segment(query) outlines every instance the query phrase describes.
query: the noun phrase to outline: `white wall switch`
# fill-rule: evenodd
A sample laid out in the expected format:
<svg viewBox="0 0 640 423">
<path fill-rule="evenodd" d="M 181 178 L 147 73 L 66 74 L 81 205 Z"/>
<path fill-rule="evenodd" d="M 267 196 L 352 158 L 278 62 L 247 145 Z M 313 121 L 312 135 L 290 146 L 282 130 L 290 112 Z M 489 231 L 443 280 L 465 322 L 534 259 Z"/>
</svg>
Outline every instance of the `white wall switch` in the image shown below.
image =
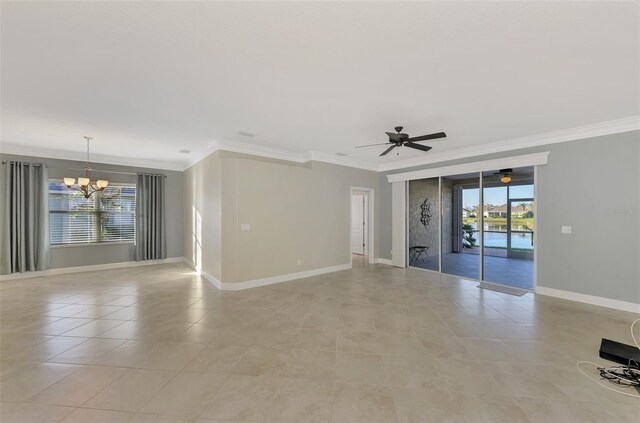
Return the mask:
<svg viewBox="0 0 640 423">
<path fill-rule="evenodd" d="M 570 226 L 562 226 L 561 229 L 561 233 L 566 234 L 571 234 L 572 232 L 572 227 Z"/>
<path fill-rule="evenodd" d="M 302 262 L 301 259 L 298 259 L 297 261 L 297 265 L 300 266 L 301 266 Z"/>
<path fill-rule="evenodd" d="M 250 229 L 250 224 L 246 223 L 240 225 L 240 229 L 243 231 L 249 231 Z"/>
</svg>

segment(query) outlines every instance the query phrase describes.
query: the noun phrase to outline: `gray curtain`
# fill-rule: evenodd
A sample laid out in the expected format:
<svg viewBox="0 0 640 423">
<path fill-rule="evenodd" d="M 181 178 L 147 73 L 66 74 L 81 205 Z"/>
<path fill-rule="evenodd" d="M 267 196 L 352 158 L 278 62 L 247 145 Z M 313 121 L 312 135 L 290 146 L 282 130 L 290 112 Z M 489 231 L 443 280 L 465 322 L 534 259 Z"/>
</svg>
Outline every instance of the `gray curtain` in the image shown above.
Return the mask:
<svg viewBox="0 0 640 423">
<path fill-rule="evenodd" d="M 0 181 L 2 202 L 0 224 L 0 274 L 45 270 L 48 265 L 49 239 L 48 234 L 48 170 L 44 164 L 38 164 L 14 161 L 2 162 L 2 181 Z"/>
<path fill-rule="evenodd" d="M 137 216 L 136 223 L 136 248 L 135 257 L 136 261 L 159 259 L 166 258 L 166 221 L 165 198 L 165 175 L 138 173 L 137 177 L 136 196 L 136 212 Z"/>
</svg>

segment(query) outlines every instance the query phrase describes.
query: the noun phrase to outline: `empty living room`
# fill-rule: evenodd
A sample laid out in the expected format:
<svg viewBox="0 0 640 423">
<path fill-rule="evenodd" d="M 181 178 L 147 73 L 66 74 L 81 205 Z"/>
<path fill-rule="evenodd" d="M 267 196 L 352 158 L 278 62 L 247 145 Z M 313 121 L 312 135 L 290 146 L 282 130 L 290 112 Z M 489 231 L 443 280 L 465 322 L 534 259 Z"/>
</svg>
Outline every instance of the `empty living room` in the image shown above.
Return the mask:
<svg viewBox="0 0 640 423">
<path fill-rule="evenodd" d="M 640 1 L 3 1 L 0 9 L 0 423 L 384 423 L 417 422 L 640 423 Z"/>
</svg>

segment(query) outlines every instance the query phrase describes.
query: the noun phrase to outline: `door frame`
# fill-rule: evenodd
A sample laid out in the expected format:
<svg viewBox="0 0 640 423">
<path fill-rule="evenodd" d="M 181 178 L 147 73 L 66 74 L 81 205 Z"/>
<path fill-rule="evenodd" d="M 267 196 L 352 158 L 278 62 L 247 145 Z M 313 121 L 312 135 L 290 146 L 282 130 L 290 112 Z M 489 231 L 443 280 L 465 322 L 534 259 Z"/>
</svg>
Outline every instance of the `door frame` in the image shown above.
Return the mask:
<svg viewBox="0 0 640 423">
<path fill-rule="evenodd" d="M 366 193 L 368 198 L 367 200 L 368 216 L 366 232 L 366 237 L 368 241 L 368 245 L 366 245 L 366 249 L 368 257 L 368 262 L 371 264 L 375 263 L 374 252 L 375 252 L 374 223 L 375 195 L 375 190 L 372 188 L 359 187 L 355 186 L 351 186 L 349 192 L 349 208 L 348 206 L 349 214 L 349 235 L 348 240 L 349 262 L 353 264 L 353 257 L 351 251 L 351 234 L 353 222 L 352 219 L 352 198 L 356 191 Z"/>
<path fill-rule="evenodd" d="M 369 244 L 367 231 L 368 221 L 368 193 L 358 191 L 354 191 L 352 194 L 351 212 L 352 216 L 351 227 L 351 253 L 358 255 L 367 255 L 367 250 L 365 250 Z M 357 238 L 361 237 L 363 238 L 356 243 L 354 243 L 354 237 L 357 233 Z"/>
<path fill-rule="evenodd" d="M 442 271 L 442 212 L 441 206 L 442 204 L 442 178 L 451 175 L 439 175 L 439 205 L 440 209 L 439 224 L 439 231 L 440 235 L 439 246 L 440 253 L 439 266 L 439 270 L 425 269 L 409 265 L 408 253 L 405 259 L 406 267 L 423 271 L 446 275 L 479 282 L 489 282 L 484 280 L 484 179 L 483 175 L 484 171 L 479 172 L 479 191 L 480 213 L 479 218 L 480 240 L 479 269 L 480 271 L 479 278 L 474 278 L 449 274 Z M 534 213 L 534 225 L 533 242 L 534 246 L 533 257 L 533 288 L 527 291 L 535 293 L 538 285 L 538 261 L 539 247 L 537 241 L 538 215 L 539 207 L 538 184 L 538 169 L 539 165 L 534 165 L 533 179 L 534 193 L 534 202 L 536 210 Z M 406 185 L 404 202 L 406 207 L 409 201 L 408 188 L 408 181 L 418 179 L 428 179 L 426 178 L 417 178 L 413 179 L 408 179 L 404 181 Z M 405 252 L 408 248 L 408 227 L 404 227 Z M 507 204 L 510 205 L 510 201 L 507 196 Z M 510 226 L 507 231 L 510 235 Z M 406 222 L 407 216 L 404 217 Z"/>
</svg>

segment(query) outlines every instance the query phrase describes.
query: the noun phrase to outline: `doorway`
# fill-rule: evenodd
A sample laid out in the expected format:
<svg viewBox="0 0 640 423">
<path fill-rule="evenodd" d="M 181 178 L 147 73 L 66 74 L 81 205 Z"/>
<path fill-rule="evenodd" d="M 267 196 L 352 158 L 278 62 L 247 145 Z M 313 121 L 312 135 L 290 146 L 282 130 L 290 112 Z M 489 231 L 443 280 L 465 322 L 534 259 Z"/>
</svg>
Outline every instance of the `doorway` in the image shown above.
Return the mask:
<svg viewBox="0 0 640 423">
<path fill-rule="evenodd" d="M 352 194 L 351 211 L 351 254 L 366 255 L 367 239 L 367 225 L 368 203 L 368 196 L 366 193 L 357 191 Z"/>
<path fill-rule="evenodd" d="M 350 194 L 350 250 L 352 261 L 355 260 L 365 262 L 373 262 L 373 234 L 372 230 L 373 224 L 373 208 L 371 205 L 373 202 L 373 189 L 352 187 Z"/>
<path fill-rule="evenodd" d="M 534 290 L 534 256 L 535 252 L 534 231 L 535 227 L 534 166 L 513 169 L 505 169 L 409 180 L 407 190 L 406 232 L 407 236 L 407 262 L 408 266 L 528 290 Z"/>
</svg>

